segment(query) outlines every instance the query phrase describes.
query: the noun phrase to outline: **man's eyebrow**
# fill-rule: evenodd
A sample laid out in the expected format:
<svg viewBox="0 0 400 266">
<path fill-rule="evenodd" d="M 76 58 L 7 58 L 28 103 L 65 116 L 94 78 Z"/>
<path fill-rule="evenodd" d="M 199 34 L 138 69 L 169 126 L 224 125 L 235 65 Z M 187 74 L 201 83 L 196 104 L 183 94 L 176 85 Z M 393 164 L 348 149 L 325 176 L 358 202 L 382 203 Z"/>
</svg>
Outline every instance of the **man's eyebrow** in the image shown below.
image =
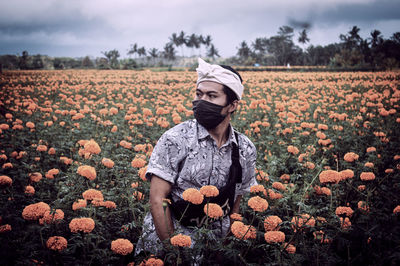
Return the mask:
<svg viewBox="0 0 400 266">
<path fill-rule="evenodd" d="M 204 92 L 201 90 L 197 88 L 196 91 L 197 92 L 199 92 L 207 94 L 214 93 L 218 94 L 218 91 L 214 90 Z"/>
</svg>

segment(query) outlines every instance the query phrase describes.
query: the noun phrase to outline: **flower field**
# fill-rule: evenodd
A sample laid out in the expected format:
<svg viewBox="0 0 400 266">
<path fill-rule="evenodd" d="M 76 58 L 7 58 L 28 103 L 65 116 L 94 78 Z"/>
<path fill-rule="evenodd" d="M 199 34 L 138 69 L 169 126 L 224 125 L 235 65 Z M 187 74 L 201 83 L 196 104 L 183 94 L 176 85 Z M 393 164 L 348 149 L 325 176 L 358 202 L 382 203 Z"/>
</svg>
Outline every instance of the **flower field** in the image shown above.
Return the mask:
<svg viewBox="0 0 400 266">
<path fill-rule="evenodd" d="M 197 72 L 183 72 L 62 70 L 58 71 L 7 71 L 0 76 L 0 265 L 7 265 L 136 265 L 189 264 L 195 258 L 201 258 L 203 264 L 218 263 L 240 265 L 343 265 L 394 265 L 400 262 L 400 72 L 336 73 L 241 72 L 245 88 L 244 97 L 233 119 L 233 126 L 252 140 L 258 152 L 256 173 L 259 184 L 242 200 L 240 213 L 232 216 L 231 234 L 222 240 L 208 239 L 207 226 L 196 229 L 200 239 L 190 248 L 190 239 L 177 233 L 166 247 L 165 256 L 156 258 L 150 254 L 134 255 L 134 248 L 141 234 L 144 215 L 148 212 L 149 184 L 144 178 L 147 162 L 158 139 L 168 128 L 193 117 L 192 106 Z M 217 214 L 208 219 L 219 219 Z"/>
</svg>

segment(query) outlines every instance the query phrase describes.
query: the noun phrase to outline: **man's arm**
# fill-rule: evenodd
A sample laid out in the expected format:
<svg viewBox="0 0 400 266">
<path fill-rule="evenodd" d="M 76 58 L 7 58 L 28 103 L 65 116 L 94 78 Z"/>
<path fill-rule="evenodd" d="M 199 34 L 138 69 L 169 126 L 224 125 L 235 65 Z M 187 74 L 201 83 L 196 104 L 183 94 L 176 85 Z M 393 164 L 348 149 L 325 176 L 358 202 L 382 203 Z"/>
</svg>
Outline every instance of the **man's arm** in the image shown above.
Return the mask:
<svg viewBox="0 0 400 266">
<path fill-rule="evenodd" d="M 163 241 L 171 236 L 174 230 L 171 216 L 170 212 L 169 207 L 167 207 L 164 215 L 163 203 L 163 199 L 167 197 L 171 190 L 171 184 L 168 182 L 162 179 L 157 176 L 153 175 L 151 178 L 150 191 L 150 209 L 153 219 L 157 235 L 161 241 Z"/>
</svg>

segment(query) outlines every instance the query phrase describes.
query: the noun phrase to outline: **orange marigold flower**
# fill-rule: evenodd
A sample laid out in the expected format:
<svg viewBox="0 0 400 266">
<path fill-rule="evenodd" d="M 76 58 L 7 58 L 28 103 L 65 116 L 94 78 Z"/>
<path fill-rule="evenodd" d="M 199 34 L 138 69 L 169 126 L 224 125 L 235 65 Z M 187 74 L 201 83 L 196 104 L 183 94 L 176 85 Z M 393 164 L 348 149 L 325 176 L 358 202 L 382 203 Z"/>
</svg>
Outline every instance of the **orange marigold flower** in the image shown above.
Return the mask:
<svg viewBox="0 0 400 266">
<path fill-rule="evenodd" d="M 396 206 L 393 210 L 394 215 L 395 214 L 400 213 L 400 205 Z"/>
<path fill-rule="evenodd" d="M 28 186 L 25 187 L 25 189 L 24 193 L 29 195 L 33 195 L 35 192 L 35 190 L 33 186 L 28 185 Z"/>
<path fill-rule="evenodd" d="M 251 197 L 248 201 L 248 206 L 254 210 L 255 211 L 261 212 L 265 211 L 268 207 L 268 202 L 264 199 L 258 196 L 253 196 L 255 197 Z"/>
<path fill-rule="evenodd" d="M 144 196 L 142 192 L 138 191 L 134 191 L 133 193 L 133 197 L 138 200 L 140 200 L 144 199 Z"/>
<path fill-rule="evenodd" d="M 99 154 L 101 151 L 101 149 L 97 142 L 92 139 L 90 140 L 84 144 L 84 148 L 85 152 L 87 152 L 91 154 Z"/>
<path fill-rule="evenodd" d="M 39 219 L 39 223 L 42 224 L 46 223 L 49 224 L 54 223 L 52 222 L 57 222 L 64 219 L 64 213 L 61 209 L 57 209 L 53 212 L 49 210 L 46 211 L 41 219 Z"/>
<path fill-rule="evenodd" d="M 132 143 L 128 142 L 124 140 L 120 141 L 120 146 L 121 146 L 127 149 L 131 149 L 132 147 Z"/>
<path fill-rule="evenodd" d="M 211 218 L 217 219 L 223 216 L 223 211 L 221 207 L 217 204 L 213 203 L 207 203 L 204 207 L 203 211 L 204 211 L 205 214 Z"/>
<path fill-rule="evenodd" d="M 367 153 L 371 152 L 375 152 L 376 150 L 376 148 L 374 147 L 368 147 L 366 150 Z"/>
<path fill-rule="evenodd" d="M 102 164 L 108 168 L 112 168 L 114 166 L 114 162 L 110 159 L 106 158 L 103 158 L 101 162 L 102 162 Z"/>
<path fill-rule="evenodd" d="M 172 237 L 171 236 L 170 242 L 173 246 L 186 247 L 190 247 L 192 242 L 190 236 L 181 234 L 179 234 Z"/>
<path fill-rule="evenodd" d="M 49 149 L 48 153 L 49 155 L 53 155 L 56 154 L 56 151 L 53 147 Z"/>
<path fill-rule="evenodd" d="M 89 233 L 94 229 L 95 225 L 95 223 L 93 219 L 91 218 L 73 218 L 69 224 L 69 227 L 72 233 L 77 233 L 75 232 L 81 231 L 85 233 Z"/>
<path fill-rule="evenodd" d="M 352 162 L 356 160 L 358 160 L 359 157 L 360 156 L 353 152 L 349 152 L 344 155 L 344 160 L 348 162 Z"/>
<path fill-rule="evenodd" d="M 83 198 L 87 200 L 92 200 L 96 199 L 99 200 L 103 200 L 104 198 L 102 192 L 98 190 L 94 189 L 88 189 L 82 193 Z"/>
<path fill-rule="evenodd" d="M 359 185 L 358 188 L 359 191 L 364 191 L 366 187 L 365 185 Z"/>
<path fill-rule="evenodd" d="M 0 225 L 0 233 L 4 233 L 12 230 L 12 228 L 10 224 L 6 224 L 4 225 Z"/>
<path fill-rule="evenodd" d="M 42 145 L 38 145 L 36 150 L 40 152 L 46 152 L 48 148 L 47 147 L 46 145 L 40 144 Z"/>
<path fill-rule="evenodd" d="M 334 170 L 323 170 L 319 175 L 319 179 L 321 183 L 336 183 L 340 181 L 341 180 L 341 176 L 339 172 Z"/>
<path fill-rule="evenodd" d="M 242 221 L 242 219 L 243 219 L 241 215 L 237 213 L 232 213 L 230 216 L 231 219 L 234 220 L 238 221 Z"/>
<path fill-rule="evenodd" d="M 357 205 L 359 209 L 365 211 L 365 212 L 369 212 L 369 207 L 365 201 L 359 201 Z"/>
<path fill-rule="evenodd" d="M 106 207 L 108 209 L 115 209 L 116 207 L 116 203 L 112 201 L 105 201 L 103 202 L 102 202 L 101 206 Z"/>
<path fill-rule="evenodd" d="M 131 163 L 131 166 L 135 168 L 141 168 L 145 166 L 146 165 L 146 161 L 144 159 L 140 158 L 134 158 Z"/>
<path fill-rule="evenodd" d="M 266 190 L 264 186 L 260 184 L 261 185 L 254 185 L 250 187 L 250 192 L 252 193 L 256 193 L 261 192 L 266 193 Z"/>
<path fill-rule="evenodd" d="M 59 170 L 54 168 L 46 172 L 45 177 L 49 179 L 53 179 L 55 177 L 53 176 L 59 174 Z"/>
<path fill-rule="evenodd" d="M 81 166 L 79 166 L 77 170 L 77 173 L 84 177 L 85 177 L 90 180 L 94 180 L 96 177 L 97 176 L 95 168 L 91 166 L 85 165 Z"/>
<path fill-rule="evenodd" d="M 338 206 L 340 207 L 337 207 L 335 212 L 337 216 L 339 216 L 343 215 L 351 217 L 354 212 L 350 207 L 342 206 Z"/>
<path fill-rule="evenodd" d="M 7 124 L 0 124 L 0 128 L 1 130 L 5 130 L 9 129 L 9 125 Z"/>
<path fill-rule="evenodd" d="M 146 177 L 145 175 L 147 171 L 147 166 L 146 166 L 144 167 L 143 167 L 138 170 L 138 174 L 140 178 L 144 181 L 146 181 Z"/>
<path fill-rule="evenodd" d="M 29 121 L 29 122 L 26 123 L 26 126 L 31 129 L 35 128 L 35 124 L 34 123 Z"/>
<path fill-rule="evenodd" d="M 265 231 L 276 231 L 280 229 L 279 224 L 283 222 L 282 221 L 278 216 L 272 216 L 274 215 L 266 217 L 264 221 L 264 225 Z"/>
<path fill-rule="evenodd" d="M 289 181 L 290 179 L 290 175 L 288 174 L 282 174 L 280 177 L 281 180 L 285 181 Z"/>
<path fill-rule="evenodd" d="M 279 199 L 283 198 L 283 195 L 279 193 L 272 190 L 273 189 L 268 189 L 267 193 L 266 193 L 270 199 Z"/>
<path fill-rule="evenodd" d="M 364 181 L 368 181 L 376 179 L 375 178 L 375 174 L 372 172 L 362 172 L 360 175 L 360 179 Z"/>
<path fill-rule="evenodd" d="M 366 162 L 364 165 L 365 167 L 372 168 L 374 167 L 374 164 L 371 162 Z"/>
<path fill-rule="evenodd" d="M 67 241 L 64 237 L 60 236 L 53 236 L 49 238 L 46 243 L 47 248 L 48 248 L 55 251 L 60 251 L 64 250 L 67 246 Z"/>
<path fill-rule="evenodd" d="M 353 170 L 349 169 L 344 169 L 346 170 L 343 170 L 339 172 L 340 174 L 341 180 L 346 180 L 344 179 L 352 178 L 354 177 L 354 173 Z"/>
<path fill-rule="evenodd" d="M 287 150 L 288 152 L 294 154 L 292 155 L 297 155 L 299 153 L 299 149 L 296 147 L 292 145 L 289 145 L 287 148 Z"/>
<path fill-rule="evenodd" d="M 50 206 L 47 204 L 43 202 L 39 202 L 37 203 L 28 205 L 23 209 L 22 216 L 25 220 L 36 220 L 40 218 L 42 218 L 45 213 L 45 212 L 50 210 Z"/>
<path fill-rule="evenodd" d="M 87 202 L 86 199 L 79 199 L 73 203 L 72 208 L 74 211 L 79 209 L 84 208 L 87 206 Z"/>
<path fill-rule="evenodd" d="M 314 227 L 315 225 L 315 219 L 308 214 L 300 214 L 302 215 L 293 217 L 291 221 L 293 230 L 296 232 L 297 230 L 302 228 L 305 224 L 306 225 L 310 227 Z"/>
<path fill-rule="evenodd" d="M 204 199 L 204 197 L 200 192 L 200 191 L 194 188 L 187 188 L 182 194 L 182 198 L 186 201 L 190 202 L 197 205 L 202 203 Z"/>
<path fill-rule="evenodd" d="M 72 159 L 69 158 L 64 156 L 61 156 L 60 159 L 65 165 L 71 165 L 72 163 Z"/>
<path fill-rule="evenodd" d="M 250 238 L 251 239 L 255 239 L 256 237 L 256 230 L 253 226 L 245 225 L 243 222 L 239 221 L 234 221 L 231 226 L 231 231 L 236 238 L 245 240 Z"/>
<path fill-rule="evenodd" d="M 296 251 L 296 247 L 294 245 L 286 243 L 283 243 L 283 246 L 286 252 L 290 254 L 294 254 Z"/>
<path fill-rule="evenodd" d="M 122 255 L 125 255 L 130 254 L 133 250 L 133 244 L 127 239 L 120 238 L 111 242 L 111 249 L 114 253 Z"/>
<path fill-rule="evenodd" d="M 0 176 L 0 186 L 11 186 L 12 184 L 12 179 L 9 177 L 5 175 L 1 175 L 3 176 Z"/>
<path fill-rule="evenodd" d="M 346 230 L 350 228 L 351 227 L 351 223 L 348 217 L 342 218 L 344 217 L 340 217 L 341 228 L 344 230 Z"/>
<path fill-rule="evenodd" d="M 285 185 L 280 182 L 276 182 L 278 181 L 274 182 L 273 181 L 272 187 L 278 190 L 280 190 L 285 191 L 286 189 Z"/>
<path fill-rule="evenodd" d="M 9 168 L 13 168 L 13 167 L 12 163 L 9 162 L 2 165 L 3 170 L 4 169 Z"/>
<path fill-rule="evenodd" d="M 285 240 L 285 234 L 283 232 L 279 231 L 267 231 L 264 235 L 264 237 L 267 243 L 277 243 L 284 242 Z"/>
<path fill-rule="evenodd" d="M 164 263 L 161 259 L 155 258 L 151 257 L 153 258 L 149 258 L 148 260 L 144 261 L 140 264 L 138 265 L 141 266 L 163 266 L 164 264 Z"/>
<path fill-rule="evenodd" d="M 212 185 L 207 185 L 200 188 L 200 193 L 204 195 L 206 197 L 214 197 L 218 196 L 219 192 L 218 188 Z"/>
</svg>

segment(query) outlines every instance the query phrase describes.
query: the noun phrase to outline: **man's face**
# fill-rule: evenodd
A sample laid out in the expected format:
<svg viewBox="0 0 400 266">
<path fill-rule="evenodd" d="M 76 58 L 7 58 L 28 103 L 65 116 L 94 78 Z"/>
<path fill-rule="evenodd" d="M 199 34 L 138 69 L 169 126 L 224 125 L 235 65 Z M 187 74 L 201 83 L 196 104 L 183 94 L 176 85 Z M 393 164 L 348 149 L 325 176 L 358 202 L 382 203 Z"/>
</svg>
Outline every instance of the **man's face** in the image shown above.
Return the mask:
<svg viewBox="0 0 400 266">
<path fill-rule="evenodd" d="M 196 95 L 194 100 L 204 100 L 221 106 L 225 106 L 227 102 L 227 96 L 224 92 L 223 87 L 224 86 L 220 84 L 215 82 L 209 81 L 204 81 L 200 83 L 199 83 L 196 90 Z"/>
</svg>

